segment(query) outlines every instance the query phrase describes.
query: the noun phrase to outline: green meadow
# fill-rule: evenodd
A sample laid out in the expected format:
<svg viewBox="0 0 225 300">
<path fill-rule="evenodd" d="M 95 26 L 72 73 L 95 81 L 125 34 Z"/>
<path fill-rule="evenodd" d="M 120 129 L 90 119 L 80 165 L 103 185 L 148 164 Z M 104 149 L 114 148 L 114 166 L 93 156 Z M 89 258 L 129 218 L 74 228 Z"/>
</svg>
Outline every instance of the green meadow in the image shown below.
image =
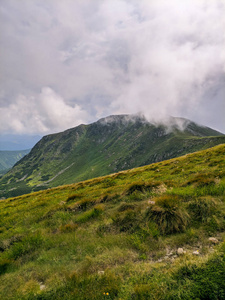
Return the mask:
<svg viewBox="0 0 225 300">
<path fill-rule="evenodd" d="M 216 299 L 225 299 L 225 143 L 212 148 L 177 158 L 77 183 L 54 188 L 0 201 L 0 299 L 42 300 L 53 299 L 99 299 Z"/>
</svg>

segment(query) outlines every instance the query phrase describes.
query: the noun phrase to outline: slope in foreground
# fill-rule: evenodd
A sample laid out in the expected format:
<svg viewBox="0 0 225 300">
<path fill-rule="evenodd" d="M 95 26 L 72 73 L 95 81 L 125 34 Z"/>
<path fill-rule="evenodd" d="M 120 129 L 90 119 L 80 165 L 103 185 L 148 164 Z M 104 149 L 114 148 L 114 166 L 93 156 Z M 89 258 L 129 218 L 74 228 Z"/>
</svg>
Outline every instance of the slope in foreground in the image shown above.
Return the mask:
<svg viewBox="0 0 225 300">
<path fill-rule="evenodd" d="M 214 148 L 166 161 L 75 184 L 0 201 L 0 273 L 1 278 L 0 299 L 146 299 L 224 299 L 225 291 L 225 161 L 225 144 Z"/>
</svg>

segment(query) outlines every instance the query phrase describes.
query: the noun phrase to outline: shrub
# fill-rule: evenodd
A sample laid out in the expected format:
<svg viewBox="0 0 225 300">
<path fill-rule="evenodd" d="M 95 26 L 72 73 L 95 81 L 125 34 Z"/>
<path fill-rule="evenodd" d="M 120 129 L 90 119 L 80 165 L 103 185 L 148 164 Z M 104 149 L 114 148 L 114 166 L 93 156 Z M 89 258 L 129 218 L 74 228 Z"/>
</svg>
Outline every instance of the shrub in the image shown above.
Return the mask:
<svg viewBox="0 0 225 300">
<path fill-rule="evenodd" d="M 158 226 L 158 227 L 162 234 L 170 234 L 184 231 L 188 223 L 189 216 L 186 210 L 182 207 L 179 199 L 177 196 L 169 195 L 165 195 L 155 198 L 156 204 L 149 207 L 146 213 L 146 217 L 151 220 L 155 222 Z"/>
</svg>

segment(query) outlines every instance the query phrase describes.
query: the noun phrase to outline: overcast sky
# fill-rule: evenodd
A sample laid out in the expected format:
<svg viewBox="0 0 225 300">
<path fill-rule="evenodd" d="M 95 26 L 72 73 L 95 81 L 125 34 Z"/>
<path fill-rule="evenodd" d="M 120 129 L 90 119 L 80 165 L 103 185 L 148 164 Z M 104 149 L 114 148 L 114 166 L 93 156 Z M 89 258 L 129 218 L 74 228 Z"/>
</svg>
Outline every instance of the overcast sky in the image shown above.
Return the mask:
<svg viewBox="0 0 225 300">
<path fill-rule="evenodd" d="M 42 135 L 67 129 L 83 123 L 89 123 L 111 114 L 143 112 L 149 119 L 159 119 L 167 115 L 185 117 L 225 133 L 225 0 L 81 0 L 0 0 L 0 125 L 1 133 L 25 133 Z"/>
</svg>

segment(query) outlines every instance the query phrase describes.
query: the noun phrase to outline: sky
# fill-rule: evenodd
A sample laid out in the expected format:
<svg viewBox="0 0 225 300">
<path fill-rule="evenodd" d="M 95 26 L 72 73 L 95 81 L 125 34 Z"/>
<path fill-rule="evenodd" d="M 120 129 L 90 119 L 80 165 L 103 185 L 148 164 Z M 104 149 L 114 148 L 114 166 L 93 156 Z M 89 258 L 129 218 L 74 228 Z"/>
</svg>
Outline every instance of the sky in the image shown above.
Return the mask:
<svg viewBox="0 0 225 300">
<path fill-rule="evenodd" d="M 151 121 L 163 120 L 166 116 L 184 117 L 213 128 L 225 133 L 225 0 L 74 0 L 0 0 L 0 134 L 38 134 L 43 135 L 64 130 L 82 124 L 87 124 L 112 114 L 127 114 L 142 113 Z"/>
</svg>

